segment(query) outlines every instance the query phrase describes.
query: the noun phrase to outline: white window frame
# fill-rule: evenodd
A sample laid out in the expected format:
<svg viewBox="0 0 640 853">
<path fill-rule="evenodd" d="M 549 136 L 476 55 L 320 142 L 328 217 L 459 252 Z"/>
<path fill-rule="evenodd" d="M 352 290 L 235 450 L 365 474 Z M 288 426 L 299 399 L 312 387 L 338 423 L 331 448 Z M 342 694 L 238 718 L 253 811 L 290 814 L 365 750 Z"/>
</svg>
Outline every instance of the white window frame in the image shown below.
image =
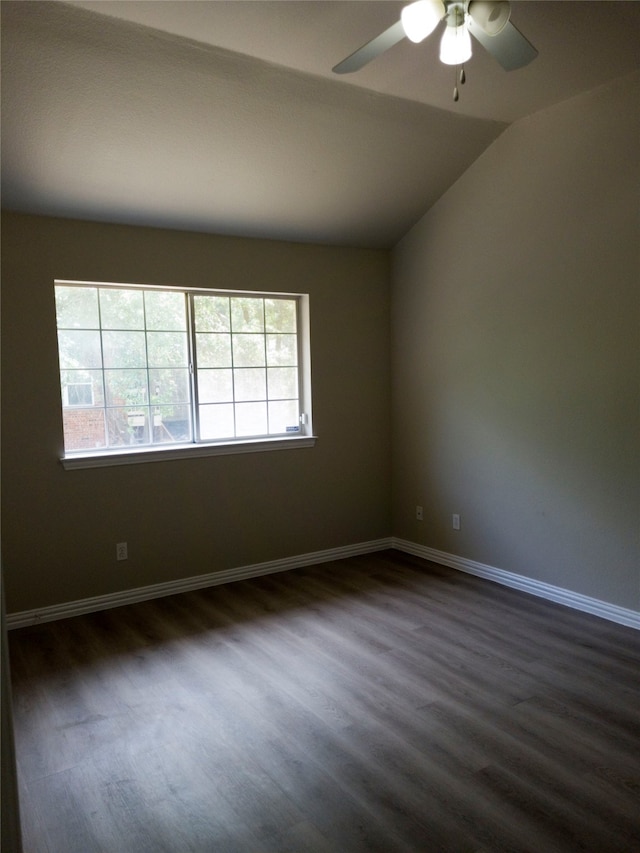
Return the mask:
<svg viewBox="0 0 640 853">
<path fill-rule="evenodd" d="M 77 408 L 92 407 L 94 404 L 94 400 L 93 383 L 89 381 L 85 382 L 81 382 L 71 383 L 65 386 L 64 391 L 64 405 L 69 408 Z M 90 392 L 90 402 L 69 402 L 69 388 L 74 387 L 88 387 Z"/>
<path fill-rule="evenodd" d="M 197 402 L 195 392 L 191 403 L 192 439 L 188 443 L 152 444 L 90 450 L 65 451 L 59 456 L 64 469 L 103 467 L 202 457 L 310 447 L 315 445 L 316 437 L 313 433 L 311 395 L 311 359 L 309 329 L 309 295 L 304 293 L 229 290 L 218 288 L 173 287 L 154 285 L 55 279 L 54 285 L 151 291 L 155 290 L 208 296 L 217 295 L 228 297 L 253 297 L 267 299 L 275 297 L 294 299 L 297 304 L 297 323 L 300 423 L 300 432 L 295 434 L 225 439 L 208 441 L 196 439 Z M 189 370 L 194 372 L 192 341 L 195 331 L 192 324 L 188 323 L 190 358 Z M 64 406 L 69 406 L 62 393 L 61 398 Z"/>
</svg>

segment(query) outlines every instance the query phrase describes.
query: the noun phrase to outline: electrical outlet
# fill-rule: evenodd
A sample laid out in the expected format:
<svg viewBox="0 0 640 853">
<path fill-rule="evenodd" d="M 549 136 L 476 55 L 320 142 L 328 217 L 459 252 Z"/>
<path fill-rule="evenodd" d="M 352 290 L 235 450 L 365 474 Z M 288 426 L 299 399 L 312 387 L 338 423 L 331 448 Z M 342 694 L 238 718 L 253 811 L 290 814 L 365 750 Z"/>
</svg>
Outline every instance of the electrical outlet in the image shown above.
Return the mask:
<svg viewBox="0 0 640 853">
<path fill-rule="evenodd" d="M 126 542 L 121 542 L 116 545 L 116 559 L 119 561 L 128 559 L 128 548 Z"/>
<path fill-rule="evenodd" d="M 460 514 L 453 514 L 452 517 L 452 526 L 454 530 L 460 530 L 461 524 Z"/>
<path fill-rule="evenodd" d="M 419 522 L 423 520 L 423 507 L 421 506 L 416 506 L 416 518 Z"/>
</svg>

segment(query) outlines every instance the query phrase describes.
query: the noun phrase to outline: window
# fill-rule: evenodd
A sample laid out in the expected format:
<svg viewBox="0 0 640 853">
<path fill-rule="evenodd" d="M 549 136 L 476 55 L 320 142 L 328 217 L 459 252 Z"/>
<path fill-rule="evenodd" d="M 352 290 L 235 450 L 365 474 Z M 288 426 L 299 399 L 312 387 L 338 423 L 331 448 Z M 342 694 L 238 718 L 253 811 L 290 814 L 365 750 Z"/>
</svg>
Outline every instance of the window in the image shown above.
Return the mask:
<svg viewBox="0 0 640 853">
<path fill-rule="evenodd" d="M 69 407 L 78 406 L 94 406 L 93 385 L 91 382 L 78 382 L 74 383 L 70 382 L 64 386 L 63 392 L 65 396 L 65 405 Z"/>
<path fill-rule="evenodd" d="M 169 447 L 233 445 L 300 438 L 311 434 L 310 413 L 307 304 L 305 295 L 192 290 L 56 281 L 55 290 L 64 436 L 65 458 L 156 450 Z"/>
</svg>

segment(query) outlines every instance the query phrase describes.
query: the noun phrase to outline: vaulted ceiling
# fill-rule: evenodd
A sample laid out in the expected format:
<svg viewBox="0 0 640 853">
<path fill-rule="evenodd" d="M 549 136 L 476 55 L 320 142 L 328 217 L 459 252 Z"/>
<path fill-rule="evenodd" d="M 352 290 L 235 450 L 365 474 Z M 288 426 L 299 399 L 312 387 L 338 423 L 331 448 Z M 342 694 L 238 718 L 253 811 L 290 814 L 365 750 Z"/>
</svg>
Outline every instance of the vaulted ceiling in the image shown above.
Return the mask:
<svg viewBox="0 0 640 853">
<path fill-rule="evenodd" d="M 525 68 L 506 73 L 476 42 L 458 102 L 452 100 L 455 69 L 439 63 L 437 32 L 419 46 L 404 40 L 354 75 L 337 76 L 330 70 L 339 61 L 398 20 L 403 2 L 363 2 L 179 0 L 50 2 L 2 0 L 2 204 L 9 209 L 53 215 L 243 235 L 364 246 L 392 246 L 511 122 L 610 81 L 640 69 L 640 4 L 632 2 L 565 0 L 512 3 L 512 21 L 540 51 L 536 60 Z"/>
</svg>

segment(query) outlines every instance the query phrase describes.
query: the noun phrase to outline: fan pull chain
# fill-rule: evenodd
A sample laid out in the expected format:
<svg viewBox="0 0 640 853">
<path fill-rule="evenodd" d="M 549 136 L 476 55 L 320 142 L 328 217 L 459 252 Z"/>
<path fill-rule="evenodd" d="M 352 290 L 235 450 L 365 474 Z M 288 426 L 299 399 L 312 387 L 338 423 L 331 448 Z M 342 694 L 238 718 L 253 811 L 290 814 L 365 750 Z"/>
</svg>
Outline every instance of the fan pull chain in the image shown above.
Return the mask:
<svg viewBox="0 0 640 853">
<path fill-rule="evenodd" d="M 464 64 L 460 69 L 459 78 L 458 77 L 458 70 L 457 65 L 455 73 L 456 75 L 455 79 L 456 81 L 454 86 L 453 95 L 453 99 L 456 103 L 459 99 L 458 78 L 461 86 L 466 82 L 466 76 L 464 68 Z"/>
</svg>

